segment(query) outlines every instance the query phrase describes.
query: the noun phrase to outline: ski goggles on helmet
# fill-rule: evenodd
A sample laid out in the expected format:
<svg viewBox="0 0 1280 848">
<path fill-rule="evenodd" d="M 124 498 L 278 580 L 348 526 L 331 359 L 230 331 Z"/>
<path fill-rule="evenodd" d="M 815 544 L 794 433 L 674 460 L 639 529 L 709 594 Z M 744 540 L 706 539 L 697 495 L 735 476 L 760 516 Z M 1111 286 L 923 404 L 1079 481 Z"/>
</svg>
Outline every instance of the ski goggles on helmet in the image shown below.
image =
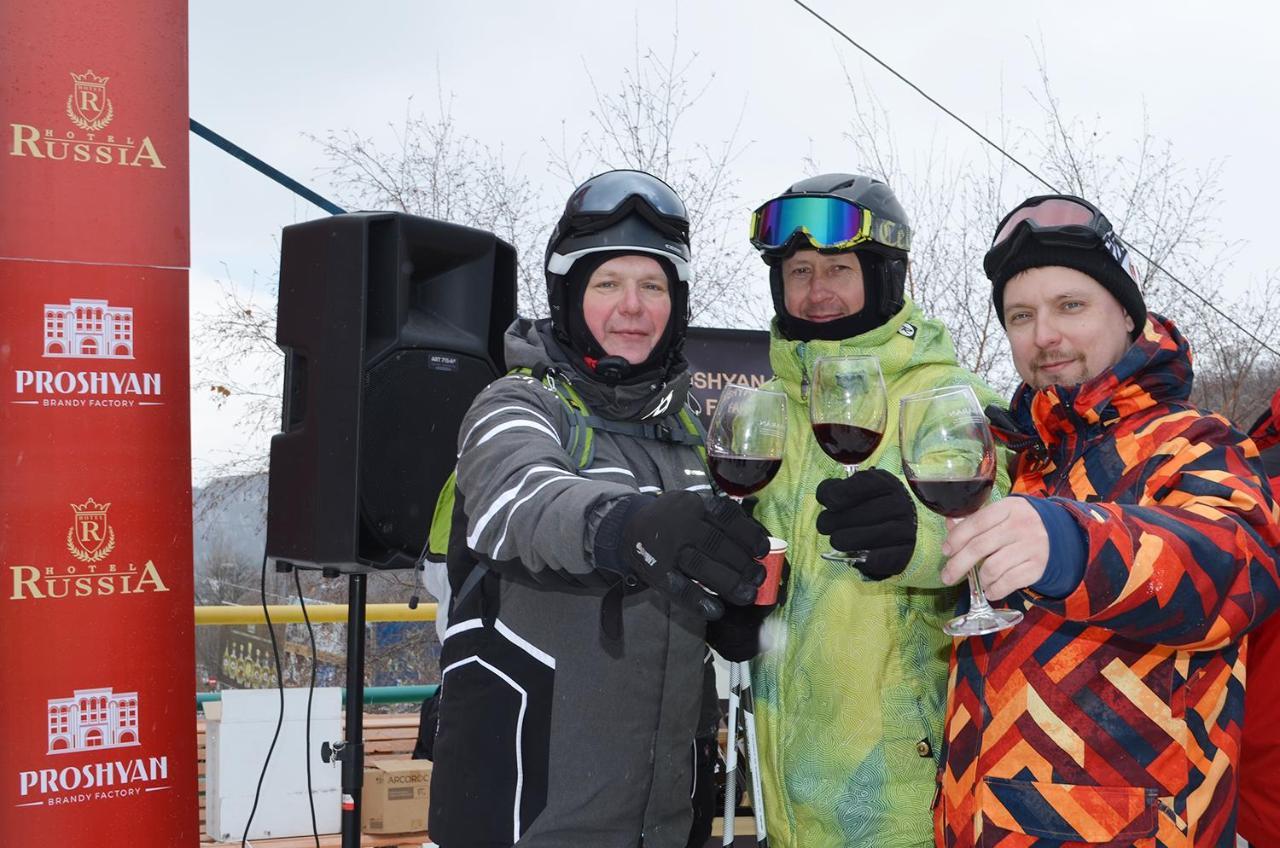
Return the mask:
<svg viewBox="0 0 1280 848">
<path fill-rule="evenodd" d="M 1080 198 L 1066 195 L 1049 195 L 1030 198 L 1005 216 L 996 229 L 996 234 L 984 259 L 984 270 L 989 278 L 996 279 L 1002 266 L 1029 240 L 1033 243 L 1091 250 L 1102 248 L 1137 282 L 1138 276 L 1136 268 L 1129 258 L 1129 252 L 1109 221 L 1096 207 Z"/>
<path fill-rule="evenodd" d="M 868 210 L 849 200 L 836 195 L 782 195 L 765 203 L 753 213 L 750 228 L 750 242 L 756 249 L 766 253 L 781 252 L 800 234 L 817 250 L 844 250 L 869 242 L 904 251 L 910 250 L 911 233 L 909 227 L 882 217 L 878 218 Z"/>
<path fill-rule="evenodd" d="M 583 234 L 603 230 L 631 215 L 638 215 L 663 232 L 687 241 L 689 229 L 688 215 L 684 204 L 672 188 L 660 179 L 645 172 L 630 170 L 617 170 L 598 175 L 581 185 L 569 199 L 561 219 L 561 227 L 564 232 Z"/>
<path fill-rule="evenodd" d="M 674 269 L 679 280 L 688 283 L 692 278 L 688 243 L 654 226 L 646 216 L 631 214 L 611 225 L 594 231 L 580 231 L 566 234 L 556 240 L 549 248 L 546 258 L 546 270 L 551 274 L 566 275 L 579 259 L 598 252 L 645 254 L 668 261 Z"/>
</svg>

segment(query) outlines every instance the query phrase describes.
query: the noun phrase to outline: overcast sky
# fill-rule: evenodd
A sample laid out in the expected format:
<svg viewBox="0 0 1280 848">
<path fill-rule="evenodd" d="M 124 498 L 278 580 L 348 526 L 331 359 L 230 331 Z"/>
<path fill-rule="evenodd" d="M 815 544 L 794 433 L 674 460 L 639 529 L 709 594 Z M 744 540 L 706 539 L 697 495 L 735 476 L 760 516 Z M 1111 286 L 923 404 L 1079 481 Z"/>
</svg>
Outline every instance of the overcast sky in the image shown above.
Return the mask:
<svg viewBox="0 0 1280 848">
<path fill-rule="evenodd" d="M 616 88 L 638 44 L 668 53 L 677 27 L 682 54 L 698 54 L 691 75 L 714 80 L 680 132 L 717 146 L 741 117 L 738 140 L 748 145 L 735 167 L 745 212 L 804 174 L 807 155 L 824 171 L 858 169 L 844 133 L 852 115 L 842 64 L 891 113 L 904 160 L 942 148 L 954 159 L 982 154 L 979 141 L 789 0 L 642 2 L 473 0 L 469 2 L 253 2 L 223 0 L 190 4 L 190 115 L 324 195 L 331 195 L 320 147 L 307 136 L 347 129 L 385 140 L 413 97 L 413 110 L 435 114 L 438 89 L 450 98 L 458 130 L 498 148 L 551 195 L 566 195 L 569 187 L 548 176 L 545 139 L 585 128 L 593 94 L 586 70 L 605 91 Z M 1237 290 L 1280 266 L 1272 247 L 1275 131 L 1280 111 L 1280 58 L 1274 34 L 1280 14 L 1271 3 L 1113 2 L 897 2 L 878 5 L 812 0 L 811 5 L 942 103 L 980 127 L 992 128 L 1002 119 L 1038 127 L 1036 48 L 1041 45 L 1063 113 L 1099 123 L 1110 150 L 1132 151 L 1146 113 L 1153 136 L 1168 141 L 1190 173 L 1221 164 L 1221 205 L 1211 225 L 1227 238 L 1244 240 L 1228 285 Z M 191 136 L 192 317 L 213 308 L 217 278 L 245 285 L 274 273 L 281 227 L 326 214 L 200 139 Z M 237 444 L 232 411 L 216 412 L 203 392 L 196 392 L 192 409 L 196 474 Z M 1012 175 L 1010 196 L 1038 193 L 1030 177 Z"/>
</svg>

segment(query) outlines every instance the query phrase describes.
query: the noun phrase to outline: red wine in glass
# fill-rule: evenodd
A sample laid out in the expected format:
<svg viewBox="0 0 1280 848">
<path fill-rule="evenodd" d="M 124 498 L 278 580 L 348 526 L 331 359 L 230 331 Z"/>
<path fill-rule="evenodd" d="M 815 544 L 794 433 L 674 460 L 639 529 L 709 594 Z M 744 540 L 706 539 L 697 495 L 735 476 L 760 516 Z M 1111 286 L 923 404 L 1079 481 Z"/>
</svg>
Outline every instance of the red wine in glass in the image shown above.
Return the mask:
<svg viewBox="0 0 1280 848">
<path fill-rule="evenodd" d="M 884 434 L 869 428 L 843 423 L 814 423 L 812 427 L 817 441 L 824 452 L 843 465 L 850 466 L 862 463 L 874 453 Z"/>
<path fill-rule="evenodd" d="M 969 515 L 981 508 L 988 501 L 994 480 L 989 476 L 946 479 L 942 478 L 930 479 L 918 479 L 908 474 L 906 480 L 917 497 L 929 510 L 945 517 L 957 518 Z"/>
<path fill-rule="evenodd" d="M 740 498 L 745 497 L 759 490 L 769 483 L 778 472 L 782 463 L 781 458 L 761 458 L 719 455 L 713 453 L 708 455 L 708 464 L 713 477 L 727 495 Z"/>
</svg>

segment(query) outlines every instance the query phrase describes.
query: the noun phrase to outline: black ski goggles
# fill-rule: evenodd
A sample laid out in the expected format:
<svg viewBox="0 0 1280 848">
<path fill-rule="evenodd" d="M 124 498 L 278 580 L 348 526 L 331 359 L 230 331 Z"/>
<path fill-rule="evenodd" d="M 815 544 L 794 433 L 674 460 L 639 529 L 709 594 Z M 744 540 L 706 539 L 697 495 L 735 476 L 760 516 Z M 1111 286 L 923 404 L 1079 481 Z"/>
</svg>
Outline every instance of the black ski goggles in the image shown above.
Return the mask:
<svg viewBox="0 0 1280 848">
<path fill-rule="evenodd" d="M 683 202 L 671 187 L 658 178 L 645 172 L 629 170 L 618 170 L 597 176 L 580 186 L 569 199 L 560 223 L 565 231 L 580 234 L 600 231 L 633 214 L 643 217 L 661 231 L 687 241 L 689 228 L 687 211 Z"/>
<path fill-rule="evenodd" d="M 1129 251 L 1101 211 L 1083 199 L 1066 195 L 1049 195 L 1030 198 L 1006 215 L 998 226 L 990 248 L 984 258 L 984 270 L 989 278 L 996 279 L 1001 269 L 1027 240 L 1044 245 L 1070 247 L 1091 250 L 1102 248 L 1133 278 L 1138 281 L 1136 269 L 1129 257 Z"/>
<path fill-rule="evenodd" d="M 801 194 L 777 197 L 760 206 L 753 214 L 750 227 L 750 242 L 757 250 L 767 253 L 777 253 L 783 250 L 799 235 L 817 250 L 844 250 L 869 242 L 909 252 L 911 233 L 907 226 L 882 218 L 877 218 L 867 209 L 847 199 L 832 195 Z"/>
</svg>

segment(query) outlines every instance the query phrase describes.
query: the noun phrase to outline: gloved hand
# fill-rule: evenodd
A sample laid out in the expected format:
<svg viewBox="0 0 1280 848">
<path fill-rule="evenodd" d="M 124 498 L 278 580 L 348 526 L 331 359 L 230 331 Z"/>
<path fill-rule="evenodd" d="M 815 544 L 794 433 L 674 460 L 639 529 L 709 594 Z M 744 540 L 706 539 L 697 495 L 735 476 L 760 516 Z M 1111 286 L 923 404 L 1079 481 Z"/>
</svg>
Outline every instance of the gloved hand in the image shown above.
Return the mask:
<svg viewBox="0 0 1280 848">
<path fill-rule="evenodd" d="M 705 500 L 693 492 L 678 491 L 658 495 L 631 495 L 619 501 L 605 515 L 597 530 L 594 553 L 597 567 L 622 574 L 629 584 L 635 579 L 654 588 L 708 620 L 718 619 L 724 614 L 724 604 L 750 604 L 764 578 L 764 568 L 755 560 L 769 552 L 767 533 L 732 501 L 724 497 Z"/>
<path fill-rule="evenodd" d="M 868 579 L 880 580 L 902 573 L 910 561 L 916 544 L 917 518 L 915 505 L 903 482 L 890 472 L 877 468 L 856 472 L 845 479 L 826 479 L 816 489 L 816 498 L 825 508 L 818 516 L 816 524 L 818 532 L 830 536 L 832 547 L 839 551 L 867 551 L 866 561 L 853 563 Z"/>
<path fill-rule="evenodd" d="M 776 603 L 768 605 L 727 606 L 721 619 L 707 623 L 706 641 L 721 657 L 730 662 L 742 662 L 752 659 L 760 653 L 759 631 L 764 621 L 786 601 L 788 584 L 791 569 L 788 561 L 784 560 L 779 585 Z"/>
</svg>

